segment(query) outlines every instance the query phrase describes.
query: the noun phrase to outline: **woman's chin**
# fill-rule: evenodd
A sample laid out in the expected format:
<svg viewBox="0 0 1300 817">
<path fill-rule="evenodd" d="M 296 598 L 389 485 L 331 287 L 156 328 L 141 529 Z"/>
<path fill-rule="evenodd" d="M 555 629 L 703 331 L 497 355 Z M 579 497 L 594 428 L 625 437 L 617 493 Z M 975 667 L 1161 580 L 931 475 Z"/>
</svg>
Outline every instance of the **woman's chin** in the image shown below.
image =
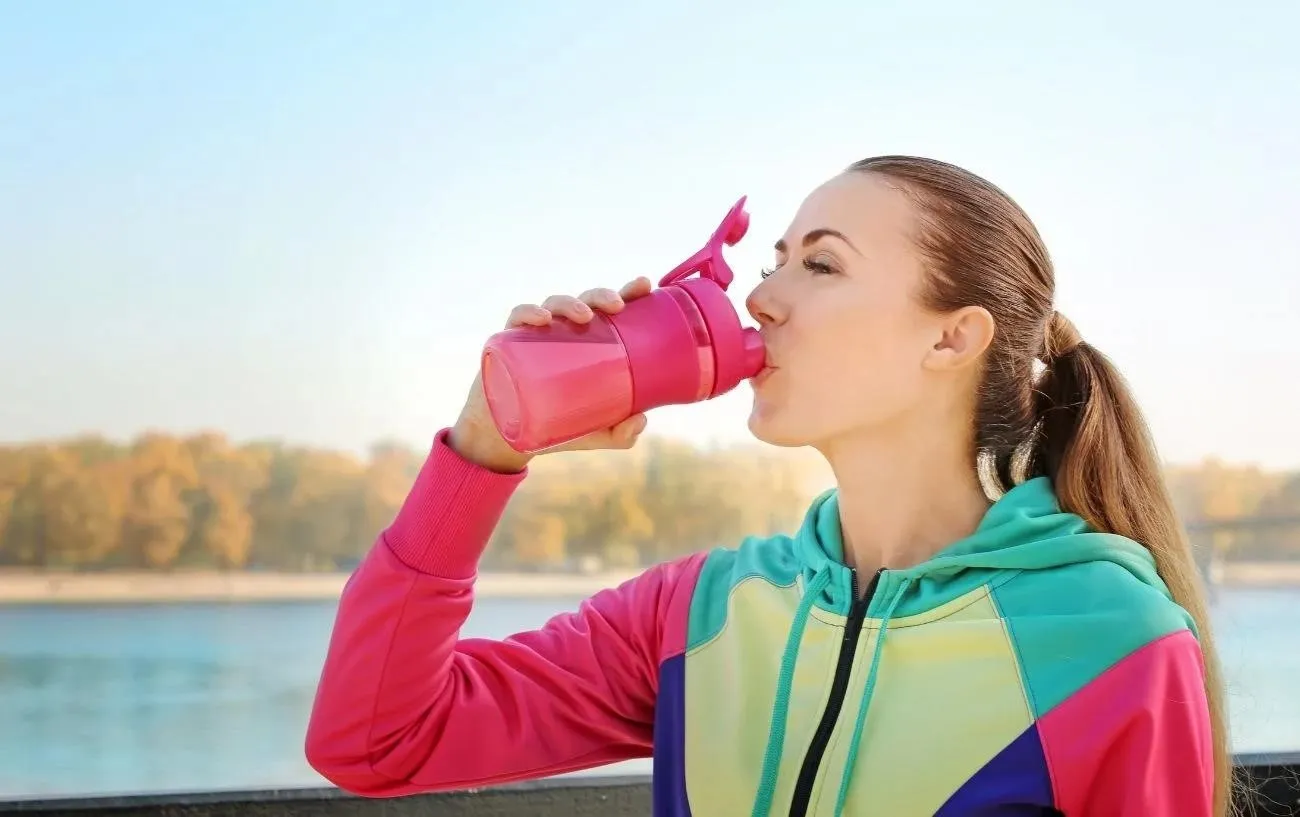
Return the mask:
<svg viewBox="0 0 1300 817">
<path fill-rule="evenodd" d="M 772 410 L 770 406 L 764 406 L 756 399 L 748 419 L 748 427 L 752 435 L 761 442 L 780 447 L 795 447 L 806 445 L 807 441 L 800 435 L 791 433 L 792 429 L 784 428 L 780 413 Z"/>
</svg>

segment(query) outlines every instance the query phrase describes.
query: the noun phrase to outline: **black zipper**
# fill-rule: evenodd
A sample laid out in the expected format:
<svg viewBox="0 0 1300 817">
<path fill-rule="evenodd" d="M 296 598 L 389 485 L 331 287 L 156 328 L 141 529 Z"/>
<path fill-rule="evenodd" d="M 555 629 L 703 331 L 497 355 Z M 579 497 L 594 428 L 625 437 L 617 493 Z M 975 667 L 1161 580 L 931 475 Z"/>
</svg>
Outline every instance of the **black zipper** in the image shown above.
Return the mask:
<svg viewBox="0 0 1300 817">
<path fill-rule="evenodd" d="M 791 802 L 790 817 L 805 817 L 820 764 L 842 708 L 853 663 L 853 659 L 868 607 L 884 570 L 876 570 L 863 596 L 859 599 L 856 570 L 851 575 L 853 600 L 847 620 L 830 692 L 826 707 L 811 741 L 800 771 Z"/>
</svg>

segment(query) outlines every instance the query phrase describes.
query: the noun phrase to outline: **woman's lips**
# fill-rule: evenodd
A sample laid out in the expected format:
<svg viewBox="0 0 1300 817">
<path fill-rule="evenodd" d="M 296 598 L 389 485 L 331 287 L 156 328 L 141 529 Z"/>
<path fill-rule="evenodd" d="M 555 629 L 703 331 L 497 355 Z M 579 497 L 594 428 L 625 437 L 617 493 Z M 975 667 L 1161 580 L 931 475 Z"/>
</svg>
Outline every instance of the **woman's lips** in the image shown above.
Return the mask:
<svg viewBox="0 0 1300 817">
<path fill-rule="evenodd" d="M 760 385 L 768 379 L 773 372 L 777 370 L 776 367 L 770 365 L 766 365 L 751 380 L 752 384 L 756 386 Z"/>
</svg>

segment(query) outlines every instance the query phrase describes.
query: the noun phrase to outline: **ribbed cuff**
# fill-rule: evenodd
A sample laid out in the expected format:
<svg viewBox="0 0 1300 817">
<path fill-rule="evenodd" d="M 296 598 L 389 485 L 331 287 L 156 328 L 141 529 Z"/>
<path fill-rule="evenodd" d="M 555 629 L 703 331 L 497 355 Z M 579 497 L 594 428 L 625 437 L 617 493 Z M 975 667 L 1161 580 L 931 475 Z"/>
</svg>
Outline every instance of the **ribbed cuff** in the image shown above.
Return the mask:
<svg viewBox="0 0 1300 817">
<path fill-rule="evenodd" d="M 527 474 L 527 470 L 516 474 L 501 474 L 468 462 L 447 445 L 446 439 L 449 429 L 443 429 L 436 435 L 433 447 L 399 512 L 384 534 L 386 544 L 398 559 L 413 569 L 426 574 L 452 579 L 470 578 L 474 575 L 479 560 L 510 498 Z"/>
</svg>

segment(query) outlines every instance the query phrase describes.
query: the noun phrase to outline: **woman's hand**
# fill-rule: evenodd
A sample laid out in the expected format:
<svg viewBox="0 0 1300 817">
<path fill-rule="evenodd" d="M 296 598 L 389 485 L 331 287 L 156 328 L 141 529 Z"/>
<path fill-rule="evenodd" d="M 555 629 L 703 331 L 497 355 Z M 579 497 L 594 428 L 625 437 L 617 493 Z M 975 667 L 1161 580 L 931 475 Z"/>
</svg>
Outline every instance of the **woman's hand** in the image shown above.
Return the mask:
<svg viewBox="0 0 1300 817">
<path fill-rule="evenodd" d="M 500 434 L 490 416 L 480 374 L 475 377 L 465 405 L 448 438 L 448 443 L 460 456 L 483 467 L 503 473 L 516 473 L 522 470 L 535 455 L 514 451 Z M 577 297 L 553 294 L 540 305 L 522 304 L 513 309 L 506 324 L 507 329 L 522 326 L 547 326 L 556 315 L 581 325 L 593 319 L 595 309 L 607 314 L 617 314 L 627 302 L 651 293 L 651 281 L 641 276 L 617 291 L 600 288 L 590 290 Z M 612 427 L 603 429 L 538 453 L 551 453 L 563 451 L 630 448 L 647 425 L 645 414 L 637 414 Z"/>
</svg>

